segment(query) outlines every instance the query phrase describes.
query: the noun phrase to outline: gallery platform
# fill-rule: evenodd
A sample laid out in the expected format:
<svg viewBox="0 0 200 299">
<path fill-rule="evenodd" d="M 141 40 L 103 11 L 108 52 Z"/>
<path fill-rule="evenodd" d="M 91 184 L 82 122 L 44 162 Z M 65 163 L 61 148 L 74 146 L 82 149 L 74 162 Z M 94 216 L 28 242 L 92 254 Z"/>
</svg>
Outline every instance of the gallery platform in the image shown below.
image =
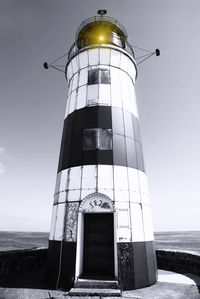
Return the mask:
<svg viewBox="0 0 200 299">
<path fill-rule="evenodd" d="M 162 270 L 159 270 L 158 282 L 156 284 L 149 287 L 131 291 L 125 291 L 120 294 L 122 299 L 129 298 L 136 299 L 166 299 L 168 298 L 173 299 L 177 298 L 190 299 L 200 299 L 200 295 L 198 290 L 198 286 L 200 286 L 200 277 L 190 274 L 186 274 L 184 275 Z M 78 290 L 78 288 L 76 289 L 76 293 L 69 295 L 69 293 L 63 291 L 59 291 L 43 289 L 39 289 L 27 287 L 23 287 L 23 288 L 15 286 L 16 288 L 0 287 L 0 299 L 44 299 L 50 298 L 61 299 L 74 299 L 83 298 L 88 299 L 119 298 L 119 291 L 115 294 L 114 289 L 110 289 L 106 290 L 98 289 L 89 289 L 85 290 L 85 294 L 83 288 Z"/>
</svg>

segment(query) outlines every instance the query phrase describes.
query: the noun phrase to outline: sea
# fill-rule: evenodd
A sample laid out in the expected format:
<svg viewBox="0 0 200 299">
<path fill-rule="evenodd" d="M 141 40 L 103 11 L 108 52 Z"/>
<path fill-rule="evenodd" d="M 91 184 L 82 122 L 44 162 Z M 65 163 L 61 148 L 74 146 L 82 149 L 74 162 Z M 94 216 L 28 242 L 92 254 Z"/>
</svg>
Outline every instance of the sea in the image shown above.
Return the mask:
<svg viewBox="0 0 200 299">
<path fill-rule="evenodd" d="M 168 232 L 155 232 L 155 245 L 157 249 L 167 249 L 180 250 L 200 253 L 200 231 L 173 231 Z M 48 247 L 48 242 L 49 232 L 26 232 L 4 231 L 0 231 L 0 251 L 5 251 L 25 249 L 35 248 Z"/>
</svg>

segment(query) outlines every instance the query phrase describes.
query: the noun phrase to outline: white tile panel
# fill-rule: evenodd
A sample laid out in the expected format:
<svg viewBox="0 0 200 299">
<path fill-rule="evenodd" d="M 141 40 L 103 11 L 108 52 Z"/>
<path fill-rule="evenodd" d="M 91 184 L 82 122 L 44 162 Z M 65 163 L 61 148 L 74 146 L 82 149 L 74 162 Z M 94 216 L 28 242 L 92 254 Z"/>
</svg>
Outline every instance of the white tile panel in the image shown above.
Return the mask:
<svg viewBox="0 0 200 299">
<path fill-rule="evenodd" d="M 57 208 L 57 212 L 56 219 L 55 229 L 54 240 L 62 240 L 63 232 L 64 221 L 65 211 L 65 204 L 59 204 Z"/>
<path fill-rule="evenodd" d="M 76 109 L 80 109 L 86 106 L 86 85 L 78 88 L 77 101 Z"/>
<path fill-rule="evenodd" d="M 91 189 L 96 188 L 97 180 L 97 166 L 95 165 L 86 165 L 88 166 L 83 166 L 82 173 L 82 189 Z"/>
<path fill-rule="evenodd" d="M 142 213 L 141 205 L 136 203 L 131 203 L 131 214 L 132 232 L 132 241 L 135 242 L 141 242 L 145 241 L 144 234 L 143 218 Z"/>
<path fill-rule="evenodd" d="M 136 69 L 134 63 L 130 61 L 128 67 L 128 72 L 130 76 L 133 80 L 134 84 L 135 83 L 136 73 Z"/>
<path fill-rule="evenodd" d="M 122 71 L 120 71 L 120 81 L 123 86 L 127 86 L 127 82 L 129 78 L 128 74 L 126 72 Z"/>
<path fill-rule="evenodd" d="M 131 77 L 129 75 L 125 74 L 127 85 L 128 83 L 128 88 L 132 87 L 135 88 L 132 81 Z"/>
<path fill-rule="evenodd" d="M 123 105 L 123 109 L 124 109 L 133 113 L 133 104 L 131 100 L 131 97 L 130 97 L 128 92 L 122 92 Z"/>
<path fill-rule="evenodd" d="M 57 209 L 57 205 L 55 205 L 54 207 L 53 205 L 52 214 L 51 222 L 50 233 L 49 240 L 53 240 L 54 239 L 55 227 L 56 219 Z"/>
<path fill-rule="evenodd" d="M 74 57 L 71 62 L 72 62 L 72 67 L 74 75 L 76 73 L 77 73 L 79 66 L 78 65 L 78 61 L 77 57 Z"/>
<path fill-rule="evenodd" d="M 67 67 L 67 79 L 70 80 L 73 74 L 72 65 L 72 63 L 70 62 Z"/>
<path fill-rule="evenodd" d="M 88 83 L 88 68 L 85 68 L 81 70 L 79 76 L 79 86 L 80 86 L 84 85 Z"/>
<path fill-rule="evenodd" d="M 77 94 L 76 90 L 72 92 L 71 95 L 70 101 L 69 110 L 68 114 L 72 113 L 75 109 L 76 105 L 76 94 Z"/>
<path fill-rule="evenodd" d="M 69 97 L 71 93 L 72 89 L 73 82 L 73 78 L 72 78 L 69 83 L 68 85 L 67 96 Z"/>
<path fill-rule="evenodd" d="M 136 98 L 134 85 L 132 83 L 128 85 L 129 94 L 131 101 L 131 111 L 137 118 L 138 116 L 138 112 Z"/>
<path fill-rule="evenodd" d="M 63 192 L 59 192 L 58 195 L 58 201 L 59 203 L 63 203 L 66 202 L 66 191 L 61 191 Z"/>
<path fill-rule="evenodd" d="M 129 191 L 125 190 L 118 190 L 116 189 L 114 190 L 115 202 L 129 202 Z"/>
<path fill-rule="evenodd" d="M 81 192 L 81 200 L 82 200 L 87 196 L 96 192 L 96 189 L 82 189 Z"/>
<path fill-rule="evenodd" d="M 65 119 L 67 117 L 69 113 L 69 109 L 71 96 L 68 96 L 66 106 L 65 115 Z"/>
<path fill-rule="evenodd" d="M 69 171 L 68 178 L 69 176 L 69 182 L 68 189 L 80 189 L 81 187 L 81 167 L 79 166 L 77 167 L 72 167 Z"/>
<path fill-rule="evenodd" d="M 131 240 L 131 235 L 130 218 L 129 203 L 127 203 L 115 202 L 115 206 L 117 218 L 117 241 L 120 242 L 130 242 Z"/>
<path fill-rule="evenodd" d="M 140 192 L 145 194 L 149 194 L 148 188 L 147 177 L 145 173 L 141 171 L 138 171 L 139 176 Z"/>
<path fill-rule="evenodd" d="M 121 53 L 121 55 L 120 68 L 126 72 L 128 72 L 130 60 L 131 59 L 127 57 L 129 56 L 125 56 L 127 55 Z"/>
<path fill-rule="evenodd" d="M 134 138 L 134 132 L 132 119 L 132 115 L 130 113 L 126 113 L 128 114 L 124 115 L 124 123 L 125 131 L 125 135 L 131 138 Z"/>
<path fill-rule="evenodd" d="M 58 174 L 57 172 L 56 181 L 55 190 L 55 194 L 59 192 L 60 184 L 61 172 L 59 172 Z"/>
<path fill-rule="evenodd" d="M 87 103 L 89 106 L 92 105 L 96 104 L 98 103 L 99 91 L 99 85 L 97 84 L 93 84 L 95 85 L 88 85 Z"/>
<path fill-rule="evenodd" d="M 124 209 L 129 210 L 129 202 L 123 202 L 119 201 L 121 202 L 115 202 L 115 207 L 117 211 L 120 209 Z"/>
<path fill-rule="evenodd" d="M 78 85 L 78 73 L 76 73 L 73 78 L 72 91 L 76 89 Z"/>
<path fill-rule="evenodd" d="M 79 54 L 79 59 L 80 67 L 81 69 L 87 67 L 88 65 L 88 51 L 83 51 L 83 52 Z"/>
<path fill-rule="evenodd" d="M 125 228 L 125 227 L 129 228 L 130 226 L 130 220 L 129 209 L 118 209 L 118 213 L 117 211 L 118 217 L 118 227 L 121 228 Z"/>
<path fill-rule="evenodd" d="M 95 70 L 101 68 L 103 68 L 101 67 L 103 66 L 98 65 L 94 65 L 96 66 L 89 66 L 88 70 L 89 68 L 89 72 L 91 70 Z M 104 66 L 103 67 L 104 68 L 109 69 L 109 67 L 108 66 Z"/>
<path fill-rule="evenodd" d="M 70 202 L 79 201 L 80 199 L 80 190 L 69 190 L 67 193 L 67 201 Z"/>
<path fill-rule="evenodd" d="M 123 108 L 128 111 L 132 111 L 132 104 L 130 95 L 128 87 L 128 77 L 129 79 L 128 75 L 127 75 L 123 72 L 121 72 L 121 89 L 123 105 Z"/>
<path fill-rule="evenodd" d="M 66 188 L 68 177 L 68 169 L 64 169 L 66 170 L 61 171 L 61 175 L 60 184 L 59 192 L 67 190 L 66 189 Z"/>
<path fill-rule="evenodd" d="M 120 74 L 120 80 L 122 92 L 123 103 L 124 101 L 124 97 L 127 96 L 128 91 L 127 84 L 127 76 L 125 72 L 121 71 Z"/>
<path fill-rule="evenodd" d="M 120 78 L 122 71 L 119 69 L 112 67 L 110 69 L 111 80 L 111 84 L 120 84 L 121 81 Z"/>
<path fill-rule="evenodd" d="M 100 48 L 100 64 L 103 65 L 109 65 L 110 63 L 110 49 L 108 49 Z"/>
<path fill-rule="evenodd" d="M 141 203 L 142 199 L 141 198 L 141 194 L 138 192 L 131 190 L 129 191 L 130 197 L 130 202 L 137 203 Z"/>
<path fill-rule="evenodd" d="M 98 165 L 98 189 L 113 189 L 113 166 L 111 165 Z"/>
<path fill-rule="evenodd" d="M 141 196 L 141 201 L 144 205 L 145 204 L 149 205 L 150 203 L 150 199 L 148 194 L 146 194 L 142 193 Z"/>
<path fill-rule="evenodd" d="M 127 171 L 127 167 L 119 166 L 114 166 L 114 188 L 116 189 L 127 190 L 128 188 L 128 180 Z"/>
<path fill-rule="evenodd" d="M 111 60 L 110 64 L 113 66 L 119 67 L 120 65 L 120 56 L 121 56 L 120 52 L 115 50 L 111 50 Z"/>
<path fill-rule="evenodd" d="M 59 195 L 59 193 L 56 193 L 54 196 L 54 205 L 58 203 Z"/>
<path fill-rule="evenodd" d="M 130 228 L 118 228 L 117 231 L 117 242 L 121 243 L 126 242 L 131 242 L 131 232 Z"/>
<path fill-rule="evenodd" d="M 76 108 L 77 102 L 77 93 L 76 89 L 73 93 L 72 91 L 70 102 L 69 110 L 69 114 L 73 112 Z"/>
<path fill-rule="evenodd" d="M 107 196 L 113 201 L 114 199 L 114 193 L 113 195 L 114 191 L 110 189 L 98 189 L 98 193 L 99 193 L 103 194 Z"/>
<path fill-rule="evenodd" d="M 102 105 L 110 105 L 110 84 L 100 84 L 99 87 L 99 104 Z"/>
<path fill-rule="evenodd" d="M 152 221 L 151 210 L 150 206 L 143 204 L 142 207 L 143 217 L 144 225 L 144 229 L 145 241 L 149 241 L 154 240 L 153 228 Z"/>
<path fill-rule="evenodd" d="M 128 169 L 129 188 L 129 189 L 137 192 L 140 192 L 139 183 L 139 181 L 138 170 L 130 167 Z"/>
<path fill-rule="evenodd" d="M 111 100 L 112 106 L 119 108 L 122 108 L 122 104 L 121 91 L 121 86 L 118 84 L 111 84 Z"/>
<path fill-rule="evenodd" d="M 89 57 L 89 65 L 98 65 L 99 63 L 99 50 L 98 48 L 96 49 L 92 49 L 88 51 Z"/>
<path fill-rule="evenodd" d="M 75 59 L 76 57 L 76 59 L 78 70 L 79 72 L 80 68 L 79 57 L 79 55 L 76 55 Z"/>
<path fill-rule="evenodd" d="M 117 212 L 117 227 L 130 227 L 130 220 L 129 203 L 127 202 L 116 202 L 115 200 L 115 208 Z"/>
</svg>

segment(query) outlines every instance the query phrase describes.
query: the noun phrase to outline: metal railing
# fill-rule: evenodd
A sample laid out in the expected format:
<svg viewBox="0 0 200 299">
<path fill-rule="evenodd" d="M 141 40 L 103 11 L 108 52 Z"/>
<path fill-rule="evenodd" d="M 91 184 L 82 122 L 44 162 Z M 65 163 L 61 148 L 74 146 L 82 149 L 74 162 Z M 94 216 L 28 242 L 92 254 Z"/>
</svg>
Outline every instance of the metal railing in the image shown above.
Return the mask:
<svg viewBox="0 0 200 299">
<path fill-rule="evenodd" d="M 78 40 L 72 45 L 68 53 L 68 59 L 71 59 L 77 52 L 86 47 L 91 46 L 97 47 L 106 46 L 112 45 L 122 49 L 126 51 L 134 58 L 134 52 L 132 47 L 127 41 L 117 37 L 116 35 L 113 42 L 112 38 L 111 36 L 111 41 L 108 40 L 104 43 L 99 43 L 95 42 L 95 44 L 91 43 L 88 39 L 84 39 Z"/>
<path fill-rule="evenodd" d="M 101 22 L 103 21 L 108 22 L 114 25 L 120 29 L 124 35 L 126 37 L 127 37 L 127 33 L 125 28 L 124 27 L 120 22 L 115 19 L 111 17 L 105 16 L 94 16 L 92 17 L 87 19 L 82 22 L 78 28 L 76 32 L 76 39 L 78 39 L 78 36 L 81 30 L 89 24 L 95 22 Z"/>
</svg>

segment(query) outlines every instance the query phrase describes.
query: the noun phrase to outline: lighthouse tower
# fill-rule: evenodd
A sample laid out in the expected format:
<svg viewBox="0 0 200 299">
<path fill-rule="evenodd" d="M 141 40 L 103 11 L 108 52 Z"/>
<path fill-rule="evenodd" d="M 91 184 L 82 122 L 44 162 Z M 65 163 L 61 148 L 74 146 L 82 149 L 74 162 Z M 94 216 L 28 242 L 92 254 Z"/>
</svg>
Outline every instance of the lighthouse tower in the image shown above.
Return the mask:
<svg viewBox="0 0 200 299">
<path fill-rule="evenodd" d="M 135 82 L 137 74 L 137 68 L 132 47 L 128 44 L 126 30 L 118 21 L 110 17 L 105 16 L 106 11 L 101 10 L 100 15 L 85 20 L 77 30 L 76 39 L 69 52 L 66 68 L 66 76 L 68 87 L 67 100 L 54 200 L 51 227 L 49 242 L 48 276 L 55 286 L 69 289 L 80 280 L 116 280 L 121 289 L 126 290 L 145 287 L 155 283 L 157 273 L 150 205 L 139 130 L 138 114 L 135 95 Z"/>
</svg>

